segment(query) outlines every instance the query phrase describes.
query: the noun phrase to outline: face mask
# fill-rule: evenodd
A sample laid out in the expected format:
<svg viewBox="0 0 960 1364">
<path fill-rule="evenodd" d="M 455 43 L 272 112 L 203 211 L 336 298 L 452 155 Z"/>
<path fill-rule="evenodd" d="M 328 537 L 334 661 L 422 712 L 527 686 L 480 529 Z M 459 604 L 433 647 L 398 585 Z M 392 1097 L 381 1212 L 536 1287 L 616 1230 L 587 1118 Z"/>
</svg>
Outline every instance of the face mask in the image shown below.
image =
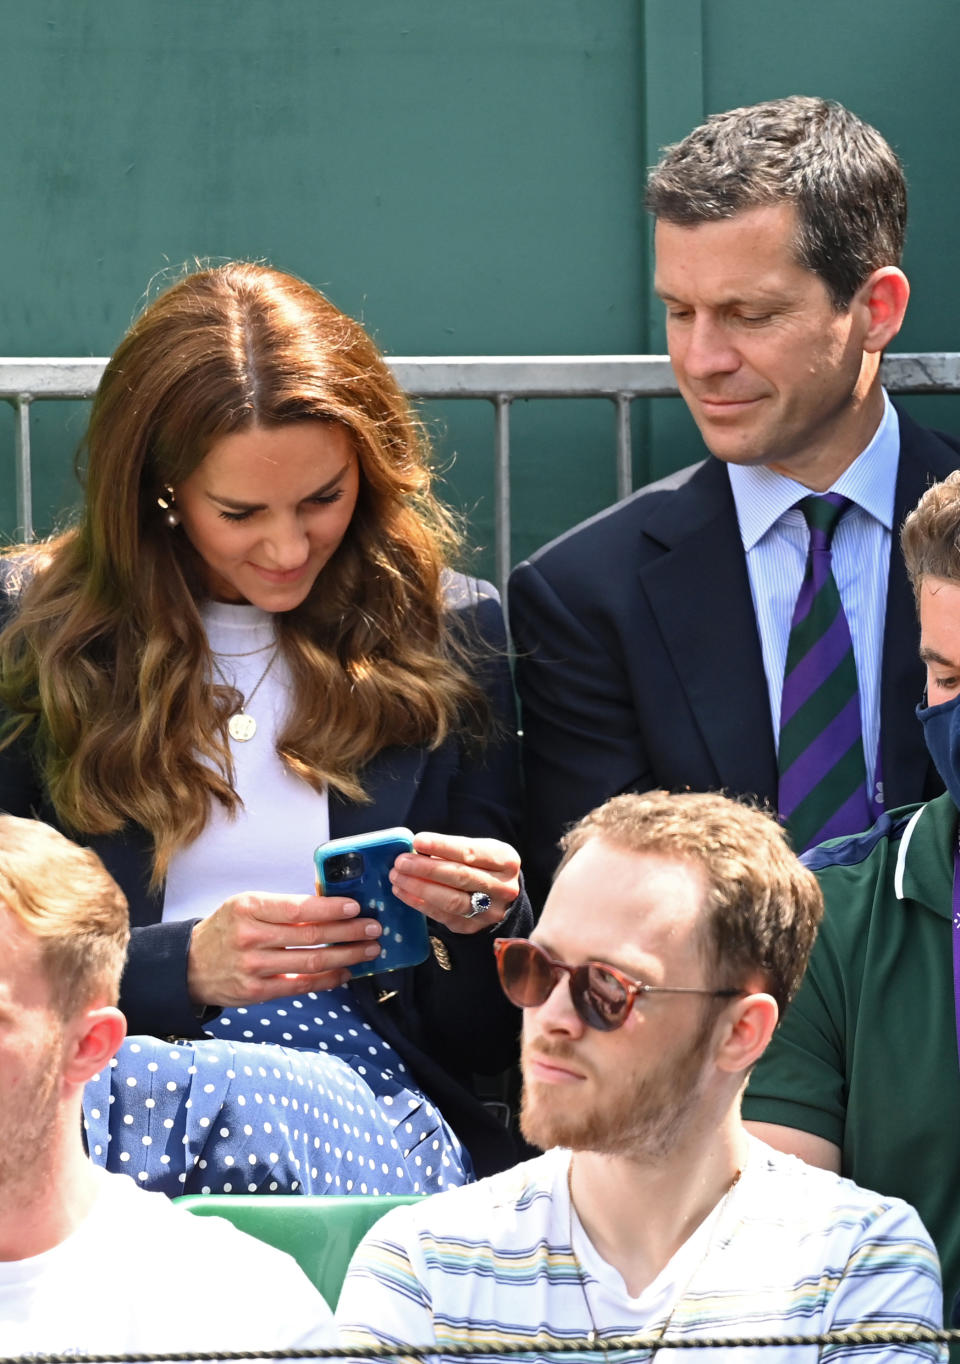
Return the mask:
<svg viewBox="0 0 960 1364">
<path fill-rule="evenodd" d="M 955 805 L 960 809 L 960 693 L 948 701 L 932 706 L 917 706 L 916 713 L 923 728 L 927 749 Z"/>
</svg>

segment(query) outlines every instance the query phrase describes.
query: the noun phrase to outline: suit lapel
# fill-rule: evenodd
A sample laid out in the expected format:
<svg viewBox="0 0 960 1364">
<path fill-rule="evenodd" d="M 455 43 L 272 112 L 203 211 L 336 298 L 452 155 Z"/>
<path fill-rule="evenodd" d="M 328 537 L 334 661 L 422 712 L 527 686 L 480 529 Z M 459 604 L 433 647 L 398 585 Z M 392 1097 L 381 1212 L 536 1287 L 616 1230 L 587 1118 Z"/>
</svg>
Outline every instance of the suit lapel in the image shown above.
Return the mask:
<svg viewBox="0 0 960 1364">
<path fill-rule="evenodd" d="M 763 660 L 740 535 L 726 467 L 711 457 L 658 515 L 655 536 L 667 551 L 640 571 L 640 581 L 715 770 L 715 781 L 734 791 L 750 792 L 775 803 L 777 784 L 776 760 Z"/>
<path fill-rule="evenodd" d="M 370 798 L 369 802 L 360 804 L 347 801 L 332 791 L 329 798 L 330 838 L 347 837 L 377 829 L 408 825 L 427 754 L 424 748 L 390 748 L 379 754 L 361 773 L 361 781 Z"/>
</svg>

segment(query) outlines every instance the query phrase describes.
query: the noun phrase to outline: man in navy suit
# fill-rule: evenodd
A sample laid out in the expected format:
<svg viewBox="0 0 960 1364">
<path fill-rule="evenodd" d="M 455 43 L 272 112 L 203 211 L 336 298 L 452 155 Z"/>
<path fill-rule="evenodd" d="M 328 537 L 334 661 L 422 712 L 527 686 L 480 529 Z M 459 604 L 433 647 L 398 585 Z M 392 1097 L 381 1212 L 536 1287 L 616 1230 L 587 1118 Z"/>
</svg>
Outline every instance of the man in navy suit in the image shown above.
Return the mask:
<svg viewBox="0 0 960 1364">
<path fill-rule="evenodd" d="M 867 791 L 873 811 L 922 798 L 939 790 L 913 711 L 923 687 L 910 589 L 894 545 L 900 522 L 927 485 L 960 464 L 960 444 L 918 426 L 892 406 L 879 381 L 880 356 L 900 330 L 910 290 L 900 265 L 906 218 L 906 192 L 900 161 L 879 133 L 838 104 L 793 96 L 714 116 L 666 152 L 650 178 L 646 204 L 655 217 L 656 290 L 666 306 L 668 348 L 678 384 L 712 457 L 653 485 L 560 537 L 514 570 L 510 601 L 524 729 L 528 886 L 542 903 L 564 827 L 616 792 L 657 788 L 725 789 L 777 804 L 780 704 L 792 615 L 805 570 L 810 534 L 797 502 L 809 494 L 837 493 L 850 501 L 832 542 L 833 571 L 850 630 L 856 667 Z"/>
</svg>

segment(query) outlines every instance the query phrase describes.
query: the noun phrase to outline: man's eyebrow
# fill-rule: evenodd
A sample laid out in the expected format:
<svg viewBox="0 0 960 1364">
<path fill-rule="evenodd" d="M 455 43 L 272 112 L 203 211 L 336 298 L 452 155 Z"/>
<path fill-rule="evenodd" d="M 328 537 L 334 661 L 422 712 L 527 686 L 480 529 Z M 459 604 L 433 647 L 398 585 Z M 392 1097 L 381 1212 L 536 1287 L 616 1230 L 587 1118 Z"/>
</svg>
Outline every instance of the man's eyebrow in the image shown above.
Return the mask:
<svg viewBox="0 0 960 1364">
<path fill-rule="evenodd" d="M 924 662 L 939 664 L 946 667 L 955 668 L 958 666 L 955 660 L 948 659 L 931 648 L 930 647 L 921 645 L 919 652 L 920 659 Z"/>
<path fill-rule="evenodd" d="M 712 307 L 722 309 L 727 309 L 739 307 L 765 307 L 786 306 L 791 302 L 790 297 L 780 290 L 774 290 L 758 287 L 748 293 L 732 293 L 728 296 L 713 301 Z M 686 304 L 687 300 L 660 287 L 654 282 L 654 292 L 661 302 Z"/>
<path fill-rule="evenodd" d="M 230 510 L 241 511 L 253 511 L 262 510 L 266 504 L 257 504 L 245 502 L 219 495 L 213 492 L 207 492 L 209 499 Z M 349 468 L 348 462 L 329 480 L 323 485 L 307 495 L 301 500 L 306 501 L 327 495 L 334 490 Z"/>
</svg>

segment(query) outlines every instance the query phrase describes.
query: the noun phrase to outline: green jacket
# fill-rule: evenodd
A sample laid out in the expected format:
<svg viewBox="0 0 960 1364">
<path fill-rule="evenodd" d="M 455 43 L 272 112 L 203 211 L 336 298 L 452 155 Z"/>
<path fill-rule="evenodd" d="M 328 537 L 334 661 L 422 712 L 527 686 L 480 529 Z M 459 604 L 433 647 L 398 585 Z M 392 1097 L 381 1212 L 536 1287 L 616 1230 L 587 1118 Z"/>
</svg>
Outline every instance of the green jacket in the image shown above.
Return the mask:
<svg viewBox="0 0 960 1364">
<path fill-rule="evenodd" d="M 751 1078 L 743 1106 L 746 1119 L 790 1126 L 825 1138 L 842 1150 L 842 1173 L 865 1187 L 901 1197 L 916 1206 L 941 1255 L 947 1319 L 960 1285 L 960 1070 L 955 1019 L 951 935 L 953 852 L 957 838 L 958 811 L 946 794 L 925 805 L 890 811 L 867 833 L 822 844 L 804 858 L 817 875 L 825 896 L 825 915 L 801 989 Z"/>
</svg>

